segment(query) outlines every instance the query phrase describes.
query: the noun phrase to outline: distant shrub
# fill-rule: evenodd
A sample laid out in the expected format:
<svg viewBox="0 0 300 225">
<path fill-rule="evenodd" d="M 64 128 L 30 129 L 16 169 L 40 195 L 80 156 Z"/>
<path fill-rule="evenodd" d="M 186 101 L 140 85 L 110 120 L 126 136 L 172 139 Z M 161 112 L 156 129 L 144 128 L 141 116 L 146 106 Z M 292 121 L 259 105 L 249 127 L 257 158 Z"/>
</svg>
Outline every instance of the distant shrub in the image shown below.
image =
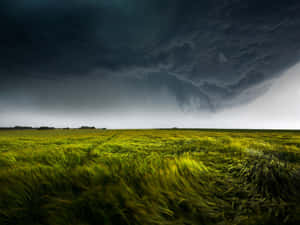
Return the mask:
<svg viewBox="0 0 300 225">
<path fill-rule="evenodd" d="M 96 129 L 96 127 L 92 126 L 82 126 L 78 129 Z"/>
<path fill-rule="evenodd" d="M 53 130 L 56 128 L 52 127 L 42 126 L 37 129 L 39 130 Z"/>
</svg>

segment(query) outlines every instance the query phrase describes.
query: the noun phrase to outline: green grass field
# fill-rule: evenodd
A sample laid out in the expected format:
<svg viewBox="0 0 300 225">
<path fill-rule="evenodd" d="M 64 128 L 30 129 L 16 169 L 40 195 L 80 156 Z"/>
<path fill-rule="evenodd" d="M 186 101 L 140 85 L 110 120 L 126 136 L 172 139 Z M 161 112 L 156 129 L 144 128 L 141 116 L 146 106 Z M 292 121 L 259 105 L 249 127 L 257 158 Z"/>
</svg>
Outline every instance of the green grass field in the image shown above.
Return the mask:
<svg viewBox="0 0 300 225">
<path fill-rule="evenodd" d="M 46 131 L 31 130 L 23 131 L 14 130 L 10 131 L 0 131 L 0 225 L 63 225 L 138 224 L 145 225 L 149 224 L 174 225 L 200 224 L 207 225 L 214 224 L 243 225 L 254 224 L 258 225 L 269 224 L 300 224 L 300 132 L 256 131 L 173 130 L 52 130 Z"/>
</svg>

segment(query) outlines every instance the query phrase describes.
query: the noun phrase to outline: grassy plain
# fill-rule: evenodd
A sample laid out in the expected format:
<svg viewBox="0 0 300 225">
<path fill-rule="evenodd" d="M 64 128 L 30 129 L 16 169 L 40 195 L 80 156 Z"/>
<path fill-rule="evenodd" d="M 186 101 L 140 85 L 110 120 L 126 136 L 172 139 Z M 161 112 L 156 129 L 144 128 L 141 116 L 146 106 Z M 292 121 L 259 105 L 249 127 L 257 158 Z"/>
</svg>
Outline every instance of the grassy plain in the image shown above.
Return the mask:
<svg viewBox="0 0 300 225">
<path fill-rule="evenodd" d="M 53 130 L 46 131 L 31 130 L 0 131 L 0 225 L 68 225 L 131 224 L 150 225 L 226 224 L 231 225 L 300 224 L 300 132 L 284 131 L 231 131 L 197 130 Z"/>
</svg>

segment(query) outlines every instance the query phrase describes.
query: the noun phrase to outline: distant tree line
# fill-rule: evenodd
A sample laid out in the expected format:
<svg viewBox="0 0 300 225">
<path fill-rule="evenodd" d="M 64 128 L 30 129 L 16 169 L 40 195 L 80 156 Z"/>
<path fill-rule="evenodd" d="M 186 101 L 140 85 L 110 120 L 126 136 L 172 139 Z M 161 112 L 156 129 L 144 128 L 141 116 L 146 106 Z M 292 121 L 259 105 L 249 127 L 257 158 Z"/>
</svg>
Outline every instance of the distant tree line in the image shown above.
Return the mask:
<svg viewBox="0 0 300 225">
<path fill-rule="evenodd" d="M 48 130 L 61 129 L 65 130 L 74 129 L 97 129 L 95 126 L 82 126 L 78 128 L 71 128 L 67 127 L 63 128 L 59 128 L 44 126 L 39 127 L 25 126 L 17 126 L 13 127 L 0 127 L 0 130 Z M 104 130 L 106 130 L 106 128 L 99 128 L 99 129 Z"/>
<path fill-rule="evenodd" d="M 82 126 L 78 129 L 96 129 L 96 127 L 92 126 Z"/>
<path fill-rule="evenodd" d="M 54 127 L 42 126 L 36 129 L 40 130 L 52 130 L 57 128 Z"/>
<path fill-rule="evenodd" d="M 35 129 L 35 128 L 28 126 L 17 126 L 13 127 L 0 127 L 1 130 L 8 130 L 12 129 L 21 130 L 28 130 Z"/>
</svg>

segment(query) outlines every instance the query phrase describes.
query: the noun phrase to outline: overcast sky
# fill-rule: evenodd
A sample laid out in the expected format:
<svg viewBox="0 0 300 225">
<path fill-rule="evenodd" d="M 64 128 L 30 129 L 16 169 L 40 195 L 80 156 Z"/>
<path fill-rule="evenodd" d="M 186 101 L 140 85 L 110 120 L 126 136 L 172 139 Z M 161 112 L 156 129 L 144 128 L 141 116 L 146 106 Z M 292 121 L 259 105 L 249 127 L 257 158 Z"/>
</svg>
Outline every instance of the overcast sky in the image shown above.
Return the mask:
<svg viewBox="0 0 300 225">
<path fill-rule="evenodd" d="M 20 125 L 39 126 L 44 125 L 62 127 L 67 126 L 94 125 L 98 127 L 119 128 L 192 127 L 245 128 L 287 128 L 300 129 L 300 64 L 300 9 L 300 3 L 296 0 L 169 0 L 81 0 L 68 1 L 48 0 L 41 1 L 34 0 L 1 0 L 0 5 L 0 23 L 1 27 L 0 48 L 0 126 L 11 126 Z"/>
</svg>

